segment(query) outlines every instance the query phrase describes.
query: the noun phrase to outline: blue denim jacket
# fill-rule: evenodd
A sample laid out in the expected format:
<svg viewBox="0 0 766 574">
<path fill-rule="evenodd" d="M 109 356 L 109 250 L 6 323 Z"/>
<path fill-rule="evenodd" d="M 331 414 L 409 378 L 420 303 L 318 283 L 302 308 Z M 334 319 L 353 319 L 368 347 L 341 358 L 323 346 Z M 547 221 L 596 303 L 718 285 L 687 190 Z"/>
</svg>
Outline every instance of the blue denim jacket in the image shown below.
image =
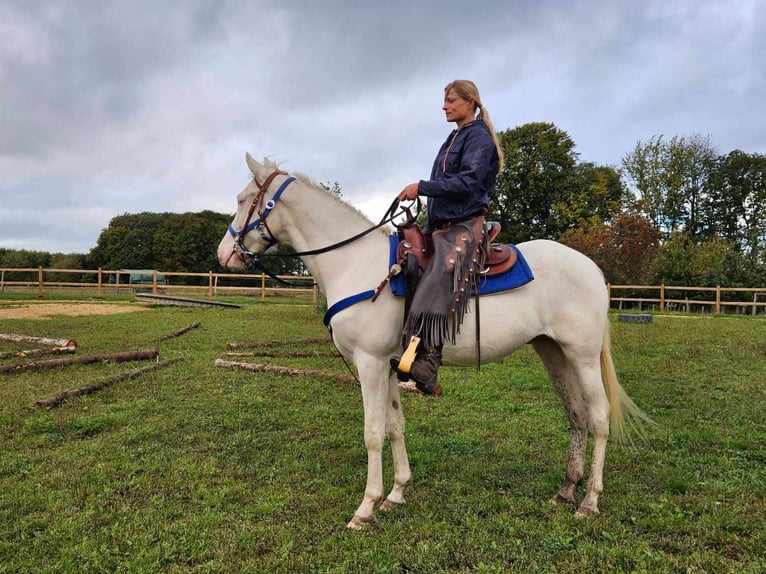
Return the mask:
<svg viewBox="0 0 766 574">
<path fill-rule="evenodd" d="M 481 119 L 476 120 L 452 132 L 439 150 L 432 169 L 430 180 L 420 180 L 418 189 L 419 194 L 428 198 L 428 219 L 424 231 L 429 233 L 451 221 L 459 221 L 467 219 L 488 207 L 490 195 L 494 190 L 499 162 L 497 151 L 489 129 Z"/>
</svg>

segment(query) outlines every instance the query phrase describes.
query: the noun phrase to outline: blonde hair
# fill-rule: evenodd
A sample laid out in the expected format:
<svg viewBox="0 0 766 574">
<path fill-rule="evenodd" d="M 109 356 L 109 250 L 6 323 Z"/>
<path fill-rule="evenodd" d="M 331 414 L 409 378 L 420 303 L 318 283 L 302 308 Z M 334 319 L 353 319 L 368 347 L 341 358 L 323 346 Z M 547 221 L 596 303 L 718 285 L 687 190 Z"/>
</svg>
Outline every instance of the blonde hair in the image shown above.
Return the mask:
<svg viewBox="0 0 766 574">
<path fill-rule="evenodd" d="M 488 112 L 482 104 L 478 90 L 474 82 L 467 80 L 455 80 L 446 85 L 444 90 L 445 96 L 450 90 L 454 90 L 459 97 L 465 100 L 473 99 L 475 103 L 475 114 L 478 109 L 478 113 L 475 117 L 482 120 L 488 127 L 498 154 L 498 173 L 503 170 L 504 160 L 504 154 Z"/>
</svg>

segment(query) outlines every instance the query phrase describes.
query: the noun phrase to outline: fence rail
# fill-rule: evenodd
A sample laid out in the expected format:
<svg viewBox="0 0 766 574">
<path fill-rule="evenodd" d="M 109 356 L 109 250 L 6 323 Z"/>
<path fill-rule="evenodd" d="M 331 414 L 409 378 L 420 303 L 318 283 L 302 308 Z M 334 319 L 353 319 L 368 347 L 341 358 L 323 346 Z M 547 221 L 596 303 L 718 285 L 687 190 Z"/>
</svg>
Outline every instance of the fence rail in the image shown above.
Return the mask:
<svg viewBox="0 0 766 574">
<path fill-rule="evenodd" d="M 167 272 L 154 270 L 106 270 L 54 269 L 38 267 L 34 268 L 0 268 L 0 292 L 7 290 L 32 290 L 41 298 L 46 291 L 70 289 L 95 291 L 95 297 L 101 298 L 105 292 L 136 291 L 150 291 L 154 293 L 203 293 L 210 300 L 219 295 L 256 294 L 262 299 L 274 294 L 292 294 L 307 298 L 316 303 L 318 299 L 318 291 L 311 276 L 279 276 L 292 283 L 305 282 L 305 287 L 283 287 L 264 274 Z M 610 303 L 612 307 L 621 310 L 633 309 L 642 310 L 698 312 L 716 314 L 727 312 L 757 314 L 766 311 L 766 287 L 754 288 L 678 286 L 608 285 Z M 136 276 L 142 276 L 141 280 L 132 280 Z"/>
<path fill-rule="evenodd" d="M 39 298 L 47 291 L 69 289 L 95 291 L 95 297 L 100 298 L 106 293 L 150 291 L 154 294 L 204 293 L 208 300 L 213 300 L 216 295 L 258 294 L 262 300 L 273 294 L 292 294 L 308 298 L 316 304 L 319 292 L 311 276 L 278 276 L 292 283 L 305 283 L 305 287 L 291 286 L 280 286 L 266 274 L 214 273 L 167 272 L 154 270 L 110 270 L 52 269 L 39 267 L 35 268 L 0 268 L 0 292 L 8 290 L 34 290 Z M 179 282 L 171 282 L 175 278 L 184 278 Z"/>
<path fill-rule="evenodd" d="M 741 288 L 678 286 L 663 285 L 656 286 L 636 285 L 608 285 L 610 304 L 620 309 L 656 310 L 662 312 L 666 311 L 705 312 L 720 314 L 726 310 L 737 313 L 749 313 L 756 316 L 762 309 L 766 313 L 766 287 L 754 288 Z M 748 297 L 747 301 L 739 301 L 740 297 Z M 615 292 L 626 294 L 618 297 Z"/>
</svg>

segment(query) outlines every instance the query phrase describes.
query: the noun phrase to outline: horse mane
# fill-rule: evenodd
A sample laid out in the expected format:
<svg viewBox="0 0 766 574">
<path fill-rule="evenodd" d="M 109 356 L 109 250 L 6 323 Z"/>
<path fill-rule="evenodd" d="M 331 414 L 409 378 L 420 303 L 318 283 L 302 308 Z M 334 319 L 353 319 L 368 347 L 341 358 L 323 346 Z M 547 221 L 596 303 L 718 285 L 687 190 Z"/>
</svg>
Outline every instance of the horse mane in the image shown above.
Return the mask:
<svg viewBox="0 0 766 574">
<path fill-rule="evenodd" d="M 290 175 L 294 177 L 301 183 L 325 195 L 349 208 L 363 219 L 366 224 L 373 225 L 373 222 L 365 214 L 352 204 L 337 195 L 333 194 L 324 186 L 318 183 L 310 177 L 301 172 L 291 172 Z M 262 163 L 267 170 L 281 170 L 280 164 L 265 156 Z M 381 229 L 385 235 L 388 235 L 389 231 L 385 226 Z"/>
</svg>

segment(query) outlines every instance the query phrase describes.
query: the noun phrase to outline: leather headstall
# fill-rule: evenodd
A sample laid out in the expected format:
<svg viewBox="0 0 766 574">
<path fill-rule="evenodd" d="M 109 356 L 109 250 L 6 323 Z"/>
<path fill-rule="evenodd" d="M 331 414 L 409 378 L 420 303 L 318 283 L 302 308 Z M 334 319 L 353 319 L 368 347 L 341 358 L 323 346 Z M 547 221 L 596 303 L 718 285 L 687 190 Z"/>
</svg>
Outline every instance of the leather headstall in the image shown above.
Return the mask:
<svg viewBox="0 0 766 574">
<path fill-rule="evenodd" d="M 265 201 L 265 195 L 275 178 L 281 175 L 287 175 L 286 172 L 276 170 L 267 177 L 261 185 L 255 178 L 254 181 L 259 191 L 253 199 L 249 207 L 245 221 L 240 231 L 235 230 L 232 225 L 229 225 L 229 232 L 235 239 L 235 250 L 242 260 L 247 256 L 253 257 L 257 255 L 249 250 L 244 244 L 244 239 L 252 230 L 259 230 L 262 239 L 268 244 L 261 252 L 278 242 L 269 228 L 267 222 L 268 216 L 278 200 L 282 192 L 295 178 L 291 177 L 284 181 L 272 199 Z M 257 214 L 257 218 L 253 219 L 254 214 Z"/>
</svg>

